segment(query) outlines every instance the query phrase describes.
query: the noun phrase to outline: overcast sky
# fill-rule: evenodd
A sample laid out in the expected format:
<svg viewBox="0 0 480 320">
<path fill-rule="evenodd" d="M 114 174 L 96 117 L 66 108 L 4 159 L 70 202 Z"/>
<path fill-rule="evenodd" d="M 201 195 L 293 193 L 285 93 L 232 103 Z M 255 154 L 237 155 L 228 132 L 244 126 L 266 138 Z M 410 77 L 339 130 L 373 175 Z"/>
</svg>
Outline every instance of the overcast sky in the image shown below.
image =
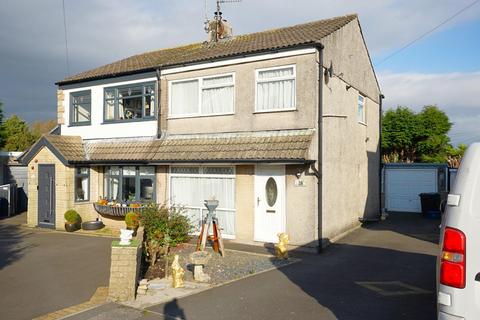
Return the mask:
<svg viewBox="0 0 480 320">
<path fill-rule="evenodd" d="M 480 2 L 423 39 L 390 59 L 382 62 L 385 57 L 445 20 L 475 0 L 418 0 L 414 1 L 394 0 L 338 0 L 334 1 L 314 0 L 244 0 L 239 3 L 224 4 L 222 9 L 225 18 L 233 24 L 235 34 L 241 34 L 352 13 L 358 13 L 369 50 L 373 60 L 382 91 L 386 97 L 385 107 L 404 105 L 419 110 L 423 105 L 436 104 L 448 114 L 454 125 L 451 136 L 453 143 L 480 141 Z M 65 0 L 70 69 L 68 74 L 75 74 L 140 52 L 206 40 L 206 35 L 203 30 L 205 0 Z M 0 98 L 7 116 L 15 113 L 28 121 L 56 118 L 56 81 L 63 79 L 68 73 L 65 56 L 65 43 L 61 0 L 0 0 Z M 213 15 L 215 0 L 208 0 L 208 16 Z"/>
</svg>

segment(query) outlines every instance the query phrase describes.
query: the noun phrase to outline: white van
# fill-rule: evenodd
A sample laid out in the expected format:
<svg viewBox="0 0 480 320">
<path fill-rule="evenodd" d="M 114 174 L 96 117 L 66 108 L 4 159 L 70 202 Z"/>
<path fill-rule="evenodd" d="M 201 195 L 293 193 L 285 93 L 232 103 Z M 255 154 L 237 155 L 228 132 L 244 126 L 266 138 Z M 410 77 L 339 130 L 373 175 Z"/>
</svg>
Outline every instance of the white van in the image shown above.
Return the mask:
<svg viewBox="0 0 480 320">
<path fill-rule="evenodd" d="M 441 250 L 437 262 L 437 308 L 439 320 L 456 320 L 465 319 L 469 320 L 480 319 L 480 143 L 475 143 L 470 146 L 466 152 L 456 177 L 455 183 L 448 196 L 447 208 L 442 220 L 440 246 Z"/>
</svg>

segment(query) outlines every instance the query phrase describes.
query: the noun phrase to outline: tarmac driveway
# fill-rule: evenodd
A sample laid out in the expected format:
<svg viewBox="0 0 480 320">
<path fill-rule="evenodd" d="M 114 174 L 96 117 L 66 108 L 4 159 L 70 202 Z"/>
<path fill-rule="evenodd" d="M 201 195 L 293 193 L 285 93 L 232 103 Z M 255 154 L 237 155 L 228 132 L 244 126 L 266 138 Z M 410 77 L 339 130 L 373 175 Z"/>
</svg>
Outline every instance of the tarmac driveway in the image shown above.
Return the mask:
<svg viewBox="0 0 480 320">
<path fill-rule="evenodd" d="M 110 247 L 111 239 L 60 233 L 30 230 L 20 228 L 21 219 L 17 217 L 0 221 L 0 291 L 2 295 L 0 299 L 0 319 L 29 319 L 87 301 L 99 286 L 108 286 L 108 279 L 110 263 Z"/>
<path fill-rule="evenodd" d="M 439 221 L 424 219 L 418 214 L 403 214 L 393 214 L 385 221 L 368 225 L 354 231 L 338 242 L 330 246 L 320 255 L 297 254 L 302 261 L 286 267 L 260 274 L 193 295 L 150 307 L 145 310 L 138 310 L 111 303 L 68 318 L 72 320 L 95 320 L 180 319 L 185 320 L 236 319 L 316 319 L 327 320 L 386 319 L 390 320 L 403 319 L 408 320 L 435 319 L 435 263 L 438 250 Z"/>
</svg>

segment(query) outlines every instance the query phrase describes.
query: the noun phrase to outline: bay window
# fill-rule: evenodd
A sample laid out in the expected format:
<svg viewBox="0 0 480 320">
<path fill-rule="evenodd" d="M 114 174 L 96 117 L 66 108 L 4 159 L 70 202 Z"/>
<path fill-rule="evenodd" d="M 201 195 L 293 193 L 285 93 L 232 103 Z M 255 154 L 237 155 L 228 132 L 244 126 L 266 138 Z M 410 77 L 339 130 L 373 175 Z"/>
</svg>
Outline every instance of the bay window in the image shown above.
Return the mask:
<svg viewBox="0 0 480 320">
<path fill-rule="evenodd" d="M 155 97 L 155 83 L 132 84 L 125 86 L 105 88 L 104 91 L 104 117 L 105 121 L 129 121 L 155 117 L 155 110 L 156 106 Z"/>
<path fill-rule="evenodd" d="M 151 166 L 112 166 L 106 167 L 105 174 L 105 195 L 108 200 L 122 202 L 150 202 L 155 200 L 155 167 Z"/>
<path fill-rule="evenodd" d="M 222 75 L 175 81 L 170 82 L 170 106 L 169 110 L 170 116 L 175 117 L 210 115 L 230 114 L 234 112 L 234 74 Z"/>
<path fill-rule="evenodd" d="M 87 167 L 77 167 L 79 168 L 75 168 L 74 187 L 75 185 L 75 202 L 78 202 L 89 201 L 89 183 L 90 177 L 89 168 Z"/>
<path fill-rule="evenodd" d="M 216 215 L 219 220 L 219 225 L 223 228 L 222 235 L 232 239 L 235 235 L 235 173 L 233 167 L 214 166 L 208 167 L 195 167 L 179 166 L 170 168 L 170 197 L 172 204 L 184 208 L 186 214 L 192 223 L 196 231 L 198 232 L 202 221 L 206 216 L 208 212 L 204 205 L 204 200 L 213 198 L 219 201 L 219 205 L 216 211 Z"/>
<path fill-rule="evenodd" d="M 256 70 L 256 107 L 255 111 L 260 112 L 289 110 L 296 108 L 296 83 L 295 66 L 285 66 L 279 67 Z"/>
</svg>

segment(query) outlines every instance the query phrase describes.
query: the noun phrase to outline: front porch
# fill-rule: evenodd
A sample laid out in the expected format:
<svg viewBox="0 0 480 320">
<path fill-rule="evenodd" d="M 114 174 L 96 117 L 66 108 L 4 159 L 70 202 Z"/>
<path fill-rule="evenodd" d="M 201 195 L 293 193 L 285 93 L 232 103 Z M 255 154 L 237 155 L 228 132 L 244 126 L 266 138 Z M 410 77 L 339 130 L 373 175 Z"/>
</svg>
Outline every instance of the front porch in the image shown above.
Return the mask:
<svg viewBox="0 0 480 320">
<path fill-rule="evenodd" d="M 64 229 L 63 213 L 70 208 L 76 210 L 84 222 L 99 219 L 109 228 L 116 230 L 125 227 L 124 218 L 95 210 L 94 203 L 120 208 L 124 211 L 151 202 L 181 207 L 194 226 L 194 233 L 198 233 L 201 222 L 207 213 L 203 205 L 204 199 L 216 198 L 220 204 L 216 212 L 224 238 L 250 244 L 276 241 L 278 232 L 289 232 L 292 245 L 314 244 L 317 224 L 315 204 L 316 177 L 308 173 L 310 161 L 306 160 L 311 138 L 311 131 L 255 137 L 175 139 L 166 140 L 104 141 L 95 142 L 79 140 L 75 137 L 57 136 L 44 137 L 23 157 L 29 168 L 29 193 L 31 197 L 28 213 L 28 225 Z"/>
</svg>

